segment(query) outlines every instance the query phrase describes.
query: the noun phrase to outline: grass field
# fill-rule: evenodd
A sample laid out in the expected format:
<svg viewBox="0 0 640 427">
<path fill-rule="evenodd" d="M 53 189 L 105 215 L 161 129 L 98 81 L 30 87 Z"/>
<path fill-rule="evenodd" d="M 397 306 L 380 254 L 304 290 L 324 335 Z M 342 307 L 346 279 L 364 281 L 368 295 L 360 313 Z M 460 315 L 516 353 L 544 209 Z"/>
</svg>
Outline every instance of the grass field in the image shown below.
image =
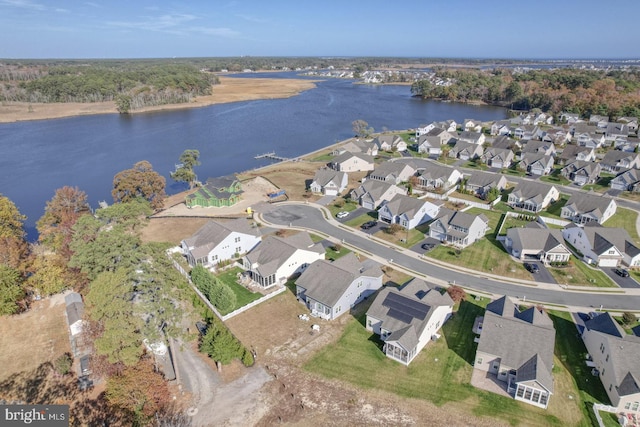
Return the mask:
<svg viewBox="0 0 640 427">
<path fill-rule="evenodd" d="M 461 304 L 455 316 L 442 327 L 442 338 L 427 345 L 408 368 L 387 358 L 381 350 L 382 343 L 364 327 L 365 317 L 363 313 L 348 323 L 343 334 L 337 342 L 326 347 L 312 358 L 305 366 L 307 370 L 331 378 L 339 379 L 366 389 L 381 389 L 403 397 L 427 400 L 439 406 L 450 404 L 449 408 L 478 417 L 490 417 L 505 421 L 512 425 L 577 426 L 591 426 L 583 399 L 590 398 L 592 402 L 599 389 L 591 385 L 596 391 L 586 388 L 579 389 L 571 371 L 565 365 L 569 360 L 573 361 L 574 346 L 582 343 L 576 339 L 575 326 L 561 325 L 564 329 L 557 336 L 557 341 L 564 339 L 566 343 L 556 348 L 554 374 L 555 388 L 548 410 L 544 410 L 472 387 L 470 383 L 473 362 L 477 345 L 473 341 L 472 325 L 476 317 L 482 314 L 487 301 L 466 301 Z M 575 357 L 583 357 L 579 347 Z"/>
<path fill-rule="evenodd" d="M 613 227 L 622 228 L 626 230 L 636 244 L 640 244 L 640 237 L 637 230 L 636 225 L 636 221 L 639 214 L 635 211 L 630 209 L 618 207 L 615 214 L 604 223 L 603 225 L 607 227 Z"/>
<path fill-rule="evenodd" d="M 236 305 L 231 309 L 226 312 L 220 312 L 224 315 L 246 305 L 255 300 L 259 299 L 262 295 L 259 293 L 254 293 L 237 283 L 237 275 L 243 271 L 240 267 L 234 267 L 234 268 L 227 270 L 216 276 L 219 279 L 230 287 L 236 296 Z"/>
</svg>

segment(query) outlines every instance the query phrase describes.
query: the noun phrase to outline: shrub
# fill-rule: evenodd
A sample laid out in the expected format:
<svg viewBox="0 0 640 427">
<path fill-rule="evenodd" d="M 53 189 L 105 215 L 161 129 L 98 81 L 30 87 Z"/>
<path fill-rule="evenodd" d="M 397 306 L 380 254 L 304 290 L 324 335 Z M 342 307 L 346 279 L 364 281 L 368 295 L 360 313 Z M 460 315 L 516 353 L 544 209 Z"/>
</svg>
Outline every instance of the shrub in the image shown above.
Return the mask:
<svg viewBox="0 0 640 427">
<path fill-rule="evenodd" d="M 345 204 L 345 200 L 341 198 L 339 198 L 335 200 L 334 205 L 335 206 L 339 208 L 342 208 Z"/>
<path fill-rule="evenodd" d="M 249 351 L 250 350 L 245 349 L 243 354 L 241 360 L 244 366 L 248 367 L 252 366 L 255 362 L 253 354 Z"/>
<path fill-rule="evenodd" d="M 448 288 L 447 289 L 447 293 L 455 303 L 461 302 L 462 301 L 466 298 L 466 294 L 465 290 L 461 287 L 457 285 L 453 285 Z"/>
<path fill-rule="evenodd" d="M 343 247 L 340 243 L 337 243 L 333 245 L 332 244 L 331 249 L 336 252 L 340 252 L 341 251 Z"/>
<path fill-rule="evenodd" d="M 57 358 L 54 362 L 54 368 L 57 373 L 61 375 L 65 375 L 69 373 L 71 369 L 73 362 L 71 355 L 69 353 L 65 353 Z"/>
<path fill-rule="evenodd" d="M 630 312 L 624 312 L 622 316 L 622 320 L 623 324 L 628 325 L 633 324 L 637 319 L 636 315 Z"/>
<path fill-rule="evenodd" d="M 399 224 L 391 224 L 390 226 L 385 229 L 385 232 L 389 234 L 394 235 L 399 232 L 403 230 L 403 227 Z"/>
</svg>

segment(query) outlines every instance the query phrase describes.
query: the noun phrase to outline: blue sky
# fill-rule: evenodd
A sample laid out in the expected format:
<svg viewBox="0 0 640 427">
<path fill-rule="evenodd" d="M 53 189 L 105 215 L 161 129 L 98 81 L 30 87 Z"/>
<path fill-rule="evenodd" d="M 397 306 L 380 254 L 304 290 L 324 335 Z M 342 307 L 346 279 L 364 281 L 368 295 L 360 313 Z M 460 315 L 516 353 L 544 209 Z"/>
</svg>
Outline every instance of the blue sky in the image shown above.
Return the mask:
<svg viewBox="0 0 640 427">
<path fill-rule="evenodd" d="M 618 0 L 610 2 L 591 0 L 540 0 L 529 2 L 518 0 L 367 0 L 230 0 L 191 1 L 103 0 L 83 1 L 61 0 L 0 0 L 0 58 L 106 58 L 250 56 L 388 56 L 421 57 L 524 58 L 621 58 L 638 57 L 640 0 Z"/>
</svg>

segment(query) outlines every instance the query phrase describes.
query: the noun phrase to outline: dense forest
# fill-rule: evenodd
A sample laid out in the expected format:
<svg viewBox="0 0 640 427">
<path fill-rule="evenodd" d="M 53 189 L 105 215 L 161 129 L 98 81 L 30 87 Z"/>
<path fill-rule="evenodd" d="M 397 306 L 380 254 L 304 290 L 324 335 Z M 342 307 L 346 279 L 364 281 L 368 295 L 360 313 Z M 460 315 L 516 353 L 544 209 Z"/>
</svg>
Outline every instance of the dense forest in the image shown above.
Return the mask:
<svg viewBox="0 0 640 427">
<path fill-rule="evenodd" d="M 125 112 L 146 106 L 190 102 L 194 96 L 211 94 L 211 84 L 217 83 L 217 77 L 190 64 L 163 62 L 128 61 L 120 62 L 61 63 L 51 64 L 35 62 L 29 63 L 7 63 L 0 65 L 0 100 L 5 101 L 34 102 L 91 102 L 116 101 L 121 112 Z"/>
<path fill-rule="evenodd" d="M 437 68 L 435 76 L 445 79 L 451 79 L 454 83 L 448 86 L 434 84 L 426 79 L 414 83 L 411 89 L 413 94 L 424 98 L 439 99 L 461 102 L 482 102 L 525 110 L 536 108 L 555 114 L 563 111 L 577 113 L 586 116 L 593 114 L 604 115 L 613 118 L 623 116 L 640 117 L 640 69 L 620 70 L 590 70 L 573 68 L 528 70 L 499 68 L 490 70 L 451 69 Z"/>
</svg>

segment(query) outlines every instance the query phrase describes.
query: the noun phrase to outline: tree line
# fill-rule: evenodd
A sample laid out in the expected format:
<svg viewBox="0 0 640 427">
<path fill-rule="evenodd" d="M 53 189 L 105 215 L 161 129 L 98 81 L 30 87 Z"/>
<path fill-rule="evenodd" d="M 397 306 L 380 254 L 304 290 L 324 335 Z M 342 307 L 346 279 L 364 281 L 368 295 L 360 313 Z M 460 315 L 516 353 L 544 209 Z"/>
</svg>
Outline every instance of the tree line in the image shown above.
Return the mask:
<svg viewBox="0 0 640 427">
<path fill-rule="evenodd" d="M 423 98 L 438 99 L 460 102 L 481 102 L 524 110 L 538 109 L 555 114 L 565 111 L 587 116 L 597 114 L 614 118 L 624 116 L 640 117 L 640 70 L 635 69 L 623 70 L 587 70 L 571 68 L 559 69 L 512 70 L 503 68 L 488 70 L 449 69 L 442 67 L 435 70 L 437 77 L 454 79 L 454 83 L 449 86 L 436 85 L 427 80 L 416 81 L 411 88 L 412 94 Z"/>
</svg>

